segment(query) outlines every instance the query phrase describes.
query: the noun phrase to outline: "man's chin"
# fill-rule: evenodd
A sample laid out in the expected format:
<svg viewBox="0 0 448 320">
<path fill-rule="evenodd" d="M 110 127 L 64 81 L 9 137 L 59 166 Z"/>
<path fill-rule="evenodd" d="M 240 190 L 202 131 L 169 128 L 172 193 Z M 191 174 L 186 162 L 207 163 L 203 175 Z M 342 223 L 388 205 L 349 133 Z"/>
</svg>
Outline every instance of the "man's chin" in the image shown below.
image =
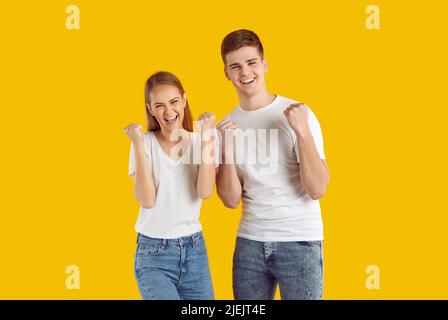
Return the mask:
<svg viewBox="0 0 448 320">
<path fill-rule="evenodd" d="M 258 92 L 256 88 L 251 88 L 253 89 L 243 89 L 237 90 L 239 95 L 243 96 L 247 98 L 250 98 L 256 96 Z"/>
</svg>

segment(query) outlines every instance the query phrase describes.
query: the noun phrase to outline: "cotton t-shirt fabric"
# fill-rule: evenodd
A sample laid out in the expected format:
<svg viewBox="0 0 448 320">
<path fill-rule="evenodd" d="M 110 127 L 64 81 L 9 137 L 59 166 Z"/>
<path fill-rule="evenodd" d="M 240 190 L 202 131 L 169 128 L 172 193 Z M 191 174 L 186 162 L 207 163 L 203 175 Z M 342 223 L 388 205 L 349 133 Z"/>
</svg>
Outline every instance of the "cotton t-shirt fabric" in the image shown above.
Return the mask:
<svg viewBox="0 0 448 320">
<path fill-rule="evenodd" d="M 146 208 L 140 207 L 138 218 L 135 227 L 137 232 L 153 238 L 172 239 L 190 235 L 202 230 L 199 219 L 202 200 L 197 195 L 197 182 L 200 160 L 201 143 L 199 133 L 194 133 L 190 132 L 190 144 L 185 152 L 180 159 L 176 161 L 168 156 L 162 148 L 153 132 L 146 132 L 144 135 L 144 146 L 146 158 L 154 180 L 156 193 L 155 202 L 153 208 Z M 134 145 L 131 142 L 129 164 L 129 175 L 133 175 L 135 171 Z"/>
<path fill-rule="evenodd" d="M 308 241 L 323 240 L 323 228 L 320 205 L 318 200 L 313 200 L 305 191 L 299 180 L 299 152 L 296 134 L 290 126 L 283 112 L 290 105 L 298 102 L 277 95 L 273 102 L 266 106 L 253 111 L 245 111 L 239 105 L 229 114 L 228 119 L 235 122 L 240 130 L 237 135 L 236 156 L 244 154 L 244 161 L 237 161 L 237 173 L 242 182 L 242 198 L 243 210 L 238 231 L 238 236 L 247 239 L 266 242 L 271 241 Z M 318 121 L 314 113 L 309 108 L 308 113 L 308 120 L 312 135 L 321 159 L 325 159 L 322 132 Z M 249 142 L 249 131 L 256 132 L 252 136 L 257 136 L 257 141 Z M 255 162 L 250 160 L 250 155 L 256 158 Z"/>
</svg>

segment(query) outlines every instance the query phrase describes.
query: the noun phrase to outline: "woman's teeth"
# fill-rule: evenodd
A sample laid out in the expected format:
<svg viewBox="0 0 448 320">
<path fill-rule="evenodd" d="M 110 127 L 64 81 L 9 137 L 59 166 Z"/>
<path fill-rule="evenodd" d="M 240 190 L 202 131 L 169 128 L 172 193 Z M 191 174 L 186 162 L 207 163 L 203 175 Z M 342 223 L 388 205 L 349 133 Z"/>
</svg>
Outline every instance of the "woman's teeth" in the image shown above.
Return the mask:
<svg viewBox="0 0 448 320">
<path fill-rule="evenodd" d="M 170 124 L 174 123 L 177 119 L 178 117 L 176 114 L 175 116 L 169 117 L 164 118 L 164 120 Z"/>
</svg>

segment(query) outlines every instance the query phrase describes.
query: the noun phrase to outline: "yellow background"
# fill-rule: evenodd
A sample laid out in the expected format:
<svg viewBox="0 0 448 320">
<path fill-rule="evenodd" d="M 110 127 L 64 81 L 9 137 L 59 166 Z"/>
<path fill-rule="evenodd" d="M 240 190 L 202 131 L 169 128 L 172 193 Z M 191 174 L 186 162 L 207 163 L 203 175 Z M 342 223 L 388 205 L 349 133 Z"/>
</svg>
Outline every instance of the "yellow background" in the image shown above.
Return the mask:
<svg viewBox="0 0 448 320">
<path fill-rule="evenodd" d="M 322 127 L 331 180 L 327 193 L 321 201 L 325 232 L 325 299 L 448 298 L 447 217 L 446 191 L 447 83 L 446 14 L 448 7 L 444 1 L 256 1 L 79 1 L 48 1 L 4 2 L 0 11 L 1 55 L 1 152 L 0 299 L 140 299 L 132 270 L 136 236 L 134 228 L 139 206 L 133 196 L 132 181 L 127 175 L 130 142 L 122 130 L 130 122 L 145 123 L 143 92 L 145 79 L 156 70 L 168 70 L 178 75 L 184 84 L 195 117 L 207 109 L 222 119 L 237 103 L 236 92 L 223 75 L 219 49 L 222 38 L 232 30 L 246 28 L 257 31 L 264 45 L 268 66 L 267 83 L 270 91 L 308 104 L 316 114 Z M 216 195 L 204 202 L 201 217 L 207 242 L 216 299 L 231 299 L 231 261 L 240 211 L 226 209 Z M 367 4 L 379 5 L 381 30 L 368 31 L 365 26 Z M 67 30 L 65 9 L 71 3 L 80 7 L 80 30 Z M 372 263 L 380 268 L 380 290 L 367 290 L 365 268 Z M 80 269 L 80 290 L 68 290 L 65 286 L 67 265 L 77 265 Z"/>
</svg>

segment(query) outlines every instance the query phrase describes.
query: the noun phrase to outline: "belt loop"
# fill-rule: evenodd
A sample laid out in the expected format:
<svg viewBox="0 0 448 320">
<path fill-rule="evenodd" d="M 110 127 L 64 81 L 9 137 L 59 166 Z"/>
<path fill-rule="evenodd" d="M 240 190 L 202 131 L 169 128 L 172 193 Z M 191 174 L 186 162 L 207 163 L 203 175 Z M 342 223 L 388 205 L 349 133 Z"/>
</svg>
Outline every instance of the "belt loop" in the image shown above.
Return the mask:
<svg viewBox="0 0 448 320">
<path fill-rule="evenodd" d="M 198 239 L 197 235 L 193 235 L 195 236 L 192 236 L 192 243 L 194 249 L 197 245 L 197 237 Z"/>
<path fill-rule="evenodd" d="M 161 248 L 164 249 L 166 248 L 167 240 L 168 239 L 162 239 L 161 242 Z"/>
</svg>

